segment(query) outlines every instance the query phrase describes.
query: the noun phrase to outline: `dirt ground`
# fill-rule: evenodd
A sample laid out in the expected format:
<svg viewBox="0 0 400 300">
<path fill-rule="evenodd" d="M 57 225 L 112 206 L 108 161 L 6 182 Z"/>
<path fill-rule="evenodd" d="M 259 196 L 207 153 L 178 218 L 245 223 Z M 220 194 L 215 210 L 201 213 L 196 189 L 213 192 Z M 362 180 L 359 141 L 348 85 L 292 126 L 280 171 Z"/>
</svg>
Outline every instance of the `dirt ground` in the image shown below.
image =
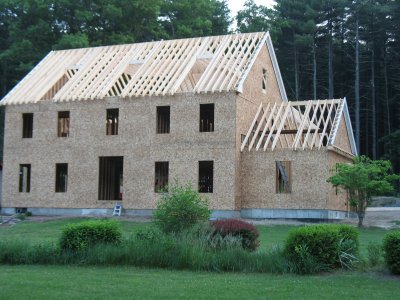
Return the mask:
<svg viewBox="0 0 400 300">
<path fill-rule="evenodd" d="M 395 208 L 368 208 L 364 220 L 363 225 L 366 227 L 377 227 L 389 229 L 394 228 L 400 228 L 400 207 Z M 292 220 L 282 219 L 267 219 L 263 220 L 247 220 L 254 224 L 275 225 L 302 225 L 311 223 L 313 222 L 307 221 Z M 351 224 L 357 226 L 358 222 L 358 217 L 351 217 L 337 221 L 332 221 L 332 223 L 336 223 Z"/>
<path fill-rule="evenodd" d="M 400 207 L 384 208 L 372 207 L 367 209 L 366 215 L 364 221 L 364 227 L 377 227 L 389 229 L 392 228 L 400 228 Z M 270 219 L 256 220 L 244 219 L 256 225 L 300 225 L 309 224 L 310 221 L 306 222 L 297 220 L 279 219 Z M 26 221 L 37 222 L 44 222 L 49 220 L 53 220 L 77 217 L 83 217 L 81 216 L 32 216 L 26 218 Z M 152 218 L 125 216 L 121 216 L 120 219 L 128 221 L 139 222 L 150 222 Z M 355 218 L 347 218 L 339 221 L 333 221 L 336 223 L 352 224 L 357 225 L 359 219 Z M 11 226 L 16 220 L 10 220 L 10 216 L 1 216 L 3 222 L 0 226 Z M 104 218 L 102 217 L 93 217 L 96 218 Z"/>
<path fill-rule="evenodd" d="M 364 221 L 364 225 L 367 227 L 396 228 L 400 228 L 400 207 L 395 208 L 391 208 L 387 207 L 388 208 L 368 208 L 366 214 Z M 351 219 L 346 219 L 340 222 L 345 223 L 358 224 L 358 218 L 353 218 Z"/>
</svg>

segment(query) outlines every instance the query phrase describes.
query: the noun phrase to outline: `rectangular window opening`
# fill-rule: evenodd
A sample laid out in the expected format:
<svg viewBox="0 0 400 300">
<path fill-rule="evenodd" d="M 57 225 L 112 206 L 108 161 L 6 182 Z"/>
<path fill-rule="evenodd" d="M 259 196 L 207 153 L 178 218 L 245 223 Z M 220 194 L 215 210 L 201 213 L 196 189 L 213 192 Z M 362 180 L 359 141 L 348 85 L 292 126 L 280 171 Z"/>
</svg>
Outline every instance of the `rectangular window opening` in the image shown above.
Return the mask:
<svg viewBox="0 0 400 300">
<path fill-rule="evenodd" d="M 169 166 L 169 162 L 155 162 L 155 192 L 158 193 L 162 192 L 167 191 L 168 186 Z"/>
<path fill-rule="evenodd" d="M 268 73 L 266 69 L 263 69 L 262 72 L 262 90 L 265 91 L 266 91 L 267 87 L 267 85 Z"/>
<path fill-rule="evenodd" d="M 289 161 L 276 161 L 276 193 L 291 193 L 291 186 L 292 182 L 291 175 L 291 162 Z"/>
<path fill-rule="evenodd" d="M 31 170 L 31 165 L 29 164 L 20 164 L 19 175 L 19 192 L 23 192 L 28 193 L 30 192 Z"/>
<path fill-rule="evenodd" d="M 56 177 L 55 188 L 55 192 L 63 193 L 67 192 L 68 178 L 68 164 L 66 163 L 57 163 L 56 166 Z"/>
<path fill-rule="evenodd" d="M 170 106 L 158 106 L 157 109 L 157 133 L 160 134 L 170 133 Z"/>
<path fill-rule="evenodd" d="M 200 128 L 200 132 L 214 132 L 214 104 L 200 104 L 200 125 L 199 123 Z"/>
<path fill-rule="evenodd" d="M 118 135 L 118 129 L 119 113 L 119 109 L 117 108 L 115 109 L 107 109 L 106 129 L 106 134 L 109 135 Z"/>
<path fill-rule="evenodd" d="M 25 113 L 21 116 L 23 116 L 23 124 L 22 137 L 25 138 L 32 138 L 33 134 L 33 113 Z"/>
<path fill-rule="evenodd" d="M 123 200 L 123 156 L 116 156 L 114 157 L 99 157 L 99 175 L 98 198 L 100 200 Z"/>
<path fill-rule="evenodd" d="M 69 136 L 70 118 L 70 112 L 68 111 L 62 111 L 58 112 L 58 137 L 67 137 Z"/>
<path fill-rule="evenodd" d="M 199 184 L 198 182 L 199 188 L 199 192 L 202 193 L 213 193 L 213 161 L 199 161 Z"/>
</svg>

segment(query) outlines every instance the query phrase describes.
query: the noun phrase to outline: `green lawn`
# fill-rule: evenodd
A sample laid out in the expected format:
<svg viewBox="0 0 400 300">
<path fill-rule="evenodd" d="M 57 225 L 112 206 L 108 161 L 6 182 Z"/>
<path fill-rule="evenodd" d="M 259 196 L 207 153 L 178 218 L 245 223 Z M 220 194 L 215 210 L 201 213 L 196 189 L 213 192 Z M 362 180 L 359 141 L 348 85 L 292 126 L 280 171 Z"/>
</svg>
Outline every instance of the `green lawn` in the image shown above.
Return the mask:
<svg viewBox="0 0 400 300">
<path fill-rule="evenodd" d="M 398 299 L 400 292 L 400 280 L 392 277 L 384 277 L 374 274 L 362 274 L 349 272 L 315 276 L 221 273 L 213 273 L 161 270 L 155 269 L 142 269 L 127 267 L 110 268 L 102 267 L 29 266 L 0 266 L 0 299 L 101 299 L 240 299 L 388 299 Z"/>
<path fill-rule="evenodd" d="M 71 219 L 67 219 L 39 222 L 32 222 L 28 220 L 19 223 L 11 227 L 0 227 L 0 239 L 6 239 L 10 238 L 24 240 L 33 243 L 47 241 L 57 241 L 60 235 L 62 227 L 69 223 L 81 222 L 88 219 L 86 218 L 75 218 Z M 268 249 L 276 245 L 283 245 L 288 233 L 294 226 L 284 225 L 278 225 L 274 226 L 257 226 L 260 232 L 260 250 Z M 360 229 L 360 238 L 361 254 L 366 255 L 366 248 L 369 243 L 381 243 L 384 234 L 388 232 L 387 230 L 379 228 Z M 147 226 L 152 226 L 151 223 L 140 223 L 128 221 L 121 221 L 123 236 L 128 237 L 140 228 L 143 228 Z"/>
<path fill-rule="evenodd" d="M 52 241 L 57 241 L 61 234 L 62 227 L 69 223 L 76 223 L 88 220 L 88 218 L 73 218 L 69 219 L 54 220 L 39 222 L 34 222 L 26 220 L 15 225 L 10 227 L 5 226 L 0 228 L 0 239 L 5 239 L 9 238 L 18 239 L 33 243 L 37 242 Z M 134 222 L 122 221 L 121 224 L 123 234 L 126 238 L 136 230 L 150 225 L 149 223 L 138 223 Z M 8 217 L 3 217 L 4 220 Z"/>
<path fill-rule="evenodd" d="M 0 299 L 103 299 L 107 298 L 128 299 L 174 299 L 178 298 L 223 299 L 338 299 L 342 298 L 361 299 L 399 299 L 400 291 L 400 278 L 379 273 L 343 272 L 310 276 L 231 273 L 214 273 L 134 268 L 136 267 L 96 267 L 58 266 L 18 266 L 0 265 Z M 23 221 L 11 227 L 0 226 L 0 240 L 17 239 L 35 243 L 43 241 L 58 241 L 63 225 L 73 222 L 80 222 L 86 218 L 77 218 L 40 222 Z M 282 245 L 288 233 L 294 227 L 287 225 L 280 226 L 258 226 L 260 233 L 261 249 L 267 249 L 278 244 Z M 366 246 L 370 243 L 380 243 L 387 230 L 374 228 L 360 230 L 361 253 L 366 254 Z M 153 224 L 121 221 L 123 234 L 126 238 L 139 229 Z"/>
</svg>

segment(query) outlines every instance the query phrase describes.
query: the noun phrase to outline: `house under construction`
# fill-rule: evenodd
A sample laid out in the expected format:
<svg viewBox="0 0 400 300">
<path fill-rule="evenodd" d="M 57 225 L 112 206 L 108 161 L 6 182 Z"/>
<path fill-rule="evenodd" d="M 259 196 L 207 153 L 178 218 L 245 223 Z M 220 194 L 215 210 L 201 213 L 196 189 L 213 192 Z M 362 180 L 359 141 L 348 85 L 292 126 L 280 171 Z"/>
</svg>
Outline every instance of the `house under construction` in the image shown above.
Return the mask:
<svg viewBox="0 0 400 300">
<path fill-rule="evenodd" d="M 116 203 L 121 203 L 126 214 L 139 215 L 150 215 L 155 207 L 161 190 L 173 180 L 188 181 L 209 199 L 215 217 L 282 218 L 343 218 L 348 208 L 345 195 L 339 193 L 326 182 L 335 163 L 350 161 L 356 152 L 346 99 L 317 100 L 296 102 L 288 101 L 269 33 L 255 33 L 174 40 L 50 52 L 0 103 L 6 107 L 3 176 L 3 199 L 1 205 L 3 213 L 12 213 L 17 209 L 27 209 L 35 214 L 108 214 Z"/>
</svg>

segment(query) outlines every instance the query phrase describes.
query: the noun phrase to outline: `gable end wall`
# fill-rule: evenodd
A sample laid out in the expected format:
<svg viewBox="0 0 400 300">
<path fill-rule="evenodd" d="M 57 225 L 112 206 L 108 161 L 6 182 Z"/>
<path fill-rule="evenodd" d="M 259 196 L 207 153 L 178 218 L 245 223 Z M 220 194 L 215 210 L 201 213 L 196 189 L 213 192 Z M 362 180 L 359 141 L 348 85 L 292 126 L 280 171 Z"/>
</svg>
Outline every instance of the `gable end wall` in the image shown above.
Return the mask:
<svg viewBox="0 0 400 300">
<path fill-rule="evenodd" d="M 242 209 L 243 193 L 242 195 L 241 159 L 241 154 L 240 150 L 241 142 L 241 135 L 246 135 L 261 102 L 265 108 L 268 103 L 274 104 L 274 102 L 281 103 L 282 99 L 273 67 L 267 46 L 263 45 L 248 75 L 243 86 L 243 93 L 236 96 L 236 105 L 237 109 L 236 120 L 236 198 L 236 205 L 237 209 Z M 266 69 L 268 73 L 267 91 L 263 91 L 262 86 L 262 75 L 263 69 Z M 243 151 L 247 151 L 246 147 Z"/>
</svg>

